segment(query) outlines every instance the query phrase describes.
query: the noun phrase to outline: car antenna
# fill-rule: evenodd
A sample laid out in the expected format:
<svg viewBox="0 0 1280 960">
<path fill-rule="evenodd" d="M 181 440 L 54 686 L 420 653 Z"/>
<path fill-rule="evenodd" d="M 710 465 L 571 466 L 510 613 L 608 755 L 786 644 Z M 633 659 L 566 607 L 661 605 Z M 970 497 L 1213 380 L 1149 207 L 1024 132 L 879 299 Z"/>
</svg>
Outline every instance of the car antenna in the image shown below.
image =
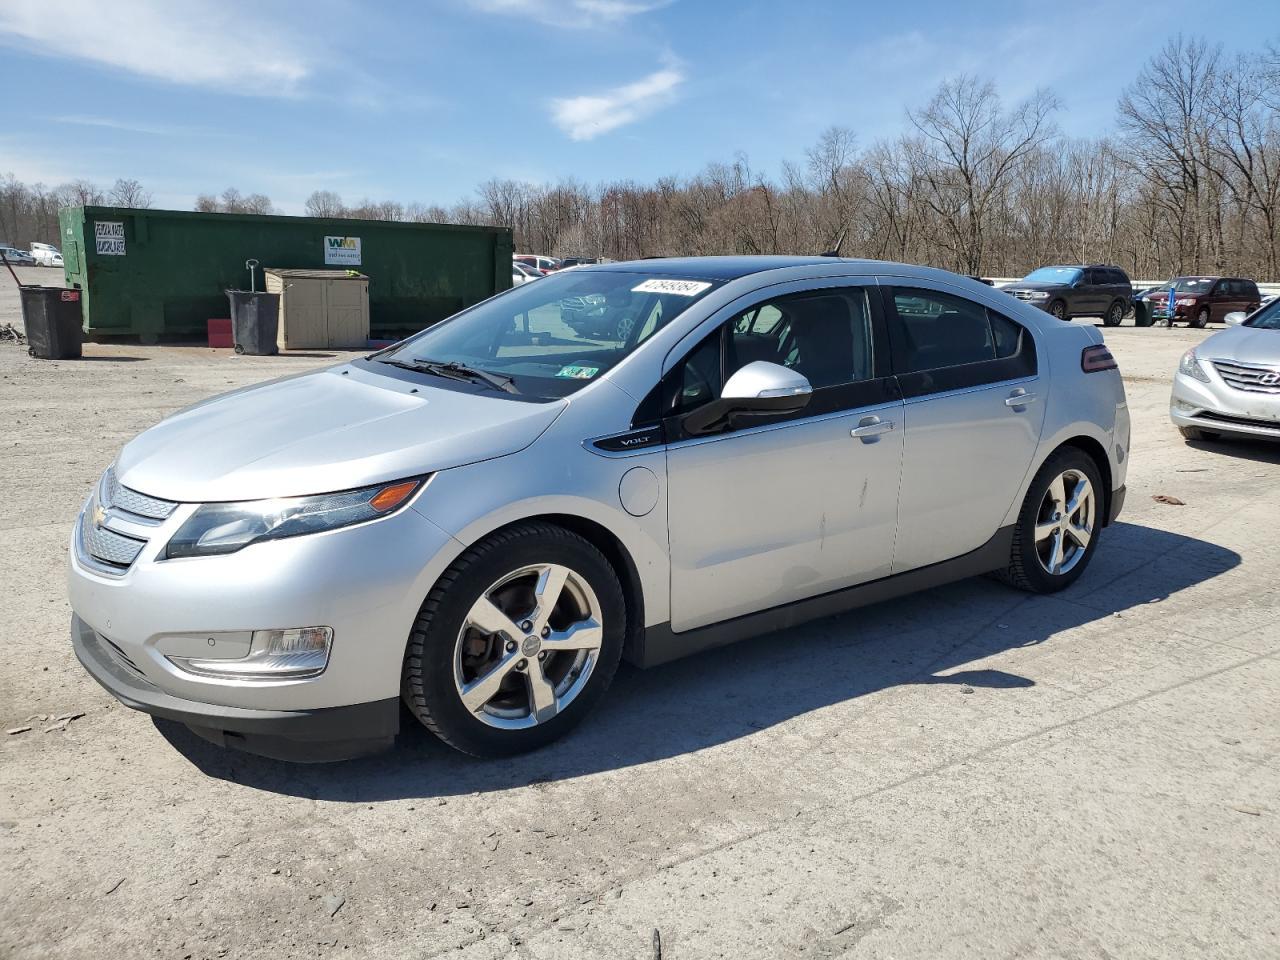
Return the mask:
<svg viewBox="0 0 1280 960">
<path fill-rule="evenodd" d="M 841 249 L 848 229 L 841 231 L 836 241 L 835 246 L 831 249 L 822 253 L 821 256 L 826 257 L 832 257 L 839 258 L 841 255 Z"/>
</svg>

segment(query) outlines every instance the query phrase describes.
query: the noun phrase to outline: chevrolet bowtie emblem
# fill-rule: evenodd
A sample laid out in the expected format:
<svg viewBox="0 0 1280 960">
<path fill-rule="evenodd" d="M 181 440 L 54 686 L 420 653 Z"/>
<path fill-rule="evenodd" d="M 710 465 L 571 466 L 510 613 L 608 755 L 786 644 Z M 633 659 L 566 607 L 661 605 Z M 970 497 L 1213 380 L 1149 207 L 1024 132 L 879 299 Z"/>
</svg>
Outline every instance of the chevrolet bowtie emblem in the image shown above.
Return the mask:
<svg viewBox="0 0 1280 960">
<path fill-rule="evenodd" d="M 100 504 L 95 504 L 93 516 L 93 523 L 95 527 L 101 528 L 106 518 L 106 511 Z"/>
</svg>

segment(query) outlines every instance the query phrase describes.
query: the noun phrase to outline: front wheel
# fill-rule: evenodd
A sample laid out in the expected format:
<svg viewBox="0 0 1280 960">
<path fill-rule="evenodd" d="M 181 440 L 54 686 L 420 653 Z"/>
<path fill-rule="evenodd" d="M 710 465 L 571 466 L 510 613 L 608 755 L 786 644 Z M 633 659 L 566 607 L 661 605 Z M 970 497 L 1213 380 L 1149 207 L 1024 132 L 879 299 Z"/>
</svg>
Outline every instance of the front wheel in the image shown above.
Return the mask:
<svg viewBox="0 0 1280 960">
<path fill-rule="evenodd" d="M 1056 300 L 1050 304 L 1049 311 L 1051 315 L 1060 320 L 1068 320 L 1065 301 Z"/>
<path fill-rule="evenodd" d="M 1103 318 L 1104 325 L 1110 327 L 1120 326 L 1125 310 L 1123 302 L 1118 299 L 1111 304 Z"/>
<path fill-rule="evenodd" d="M 1192 325 L 1198 328 L 1205 328 L 1209 322 L 1210 316 L 1208 308 L 1201 308 L 1196 315 Z"/>
<path fill-rule="evenodd" d="M 1066 447 L 1052 455 L 1038 471 L 1029 488 L 1016 525 L 1009 564 L 1003 575 L 1005 580 L 1017 588 L 1034 593 L 1052 593 L 1066 588 L 1084 572 L 1094 552 L 1103 521 L 1103 491 L 1100 473 L 1092 458 L 1079 449 Z"/>
<path fill-rule="evenodd" d="M 626 606 L 619 579 L 606 558 L 591 543 L 562 527 L 531 521 L 500 531 L 468 549 L 442 576 L 427 597 L 412 628 L 402 672 L 402 698 L 418 719 L 442 740 L 461 751 L 480 757 L 507 756 L 541 747 L 569 732 L 603 696 L 619 664 L 625 632 Z"/>
</svg>

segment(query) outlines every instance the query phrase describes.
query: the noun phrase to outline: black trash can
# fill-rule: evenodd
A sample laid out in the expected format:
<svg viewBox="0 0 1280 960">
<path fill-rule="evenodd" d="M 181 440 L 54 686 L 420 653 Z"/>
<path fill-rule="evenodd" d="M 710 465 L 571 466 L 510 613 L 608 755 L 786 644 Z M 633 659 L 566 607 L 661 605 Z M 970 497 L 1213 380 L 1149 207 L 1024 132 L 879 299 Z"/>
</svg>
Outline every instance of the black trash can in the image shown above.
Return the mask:
<svg viewBox="0 0 1280 960">
<path fill-rule="evenodd" d="M 230 305 L 234 348 L 236 353 L 252 355 L 273 355 L 278 352 L 277 341 L 279 306 L 280 294 L 237 290 L 226 290 Z"/>
<path fill-rule="evenodd" d="M 82 332 L 81 291 L 59 287 L 25 286 L 20 287 L 21 309 L 29 353 L 33 357 L 44 359 L 73 359 L 82 357 Z"/>
<path fill-rule="evenodd" d="M 1140 327 L 1148 327 L 1152 325 L 1152 308 L 1150 302 L 1144 299 L 1134 301 L 1135 326 Z"/>
</svg>

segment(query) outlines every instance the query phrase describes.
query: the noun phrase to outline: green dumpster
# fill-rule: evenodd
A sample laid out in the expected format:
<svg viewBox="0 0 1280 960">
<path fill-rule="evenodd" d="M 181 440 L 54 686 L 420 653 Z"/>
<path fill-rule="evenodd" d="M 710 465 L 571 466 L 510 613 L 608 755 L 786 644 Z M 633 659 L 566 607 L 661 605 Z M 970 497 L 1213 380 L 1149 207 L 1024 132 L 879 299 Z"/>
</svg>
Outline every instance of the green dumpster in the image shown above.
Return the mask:
<svg viewBox="0 0 1280 960">
<path fill-rule="evenodd" d="M 228 316 L 226 290 L 243 288 L 249 280 L 245 262 L 254 258 L 265 268 L 352 268 L 368 275 L 371 336 L 377 339 L 400 339 L 511 286 L 512 233 L 509 228 L 326 218 L 226 214 L 86 206 L 65 208 L 59 213 L 66 285 L 82 290 L 83 327 L 90 340 L 124 334 L 152 342 L 158 339 L 205 339 L 208 320 Z"/>
</svg>

